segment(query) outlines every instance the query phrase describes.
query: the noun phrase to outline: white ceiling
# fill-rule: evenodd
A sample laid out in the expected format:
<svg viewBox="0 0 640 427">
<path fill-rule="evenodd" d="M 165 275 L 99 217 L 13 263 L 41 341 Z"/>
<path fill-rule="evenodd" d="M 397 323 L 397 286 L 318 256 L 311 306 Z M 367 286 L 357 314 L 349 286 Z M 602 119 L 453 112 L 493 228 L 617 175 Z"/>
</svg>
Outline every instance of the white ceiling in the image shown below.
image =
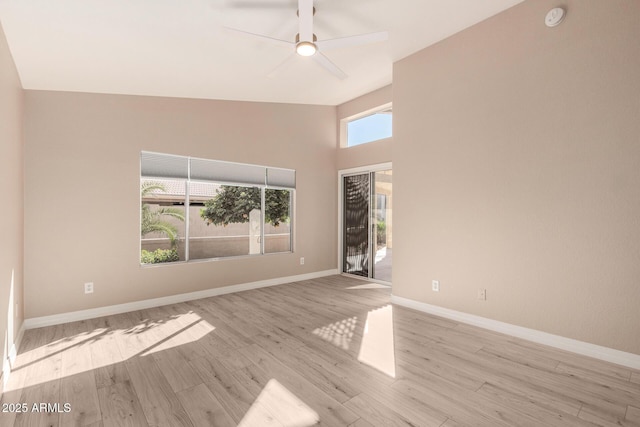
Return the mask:
<svg viewBox="0 0 640 427">
<path fill-rule="evenodd" d="M 197 98 L 336 105 L 391 83 L 392 79 L 392 63 L 523 1 L 519 0 L 315 0 L 314 32 L 320 40 L 385 30 L 389 32 L 389 40 L 366 46 L 332 50 L 324 53 L 350 77 L 343 80 L 337 79 L 309 58 L 298 57 L 272 78 L 267 75 L 291 54 L 288 49 L 249 38 L 224 30 L 225 26 L 293 41 L 297 32 L 296 0 L 0 0 L 0 19 L 24 88 L 33 89 Z"/>
</svg>

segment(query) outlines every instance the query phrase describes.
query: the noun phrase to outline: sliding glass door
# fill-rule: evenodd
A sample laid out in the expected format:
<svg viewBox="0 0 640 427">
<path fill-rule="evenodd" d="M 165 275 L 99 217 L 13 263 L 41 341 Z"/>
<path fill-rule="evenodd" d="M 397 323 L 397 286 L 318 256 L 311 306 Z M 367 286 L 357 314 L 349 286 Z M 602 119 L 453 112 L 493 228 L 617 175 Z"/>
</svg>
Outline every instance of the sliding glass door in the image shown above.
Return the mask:
<svg viewBox="0 0 640 427">
<path fill-rule="evenodd" d="M 343 196 L 342 211 L 342 272 L 387 282 L 391 282 L 392 246 L 392 170 L 386 170 L 370 171 L 342 176 L 342 192 Z"/>
<path fill-rule="evenodd" d="M 344 176 L 344 223 L 343 240 L 344 244 L 343 251 L 343 272 L 365 277 L 369 277 L 369 214 L 370 206 L 369 202 L 370 184 L 370 179 L 369 174 L 360 174 L 362 175 Z"/>
</svg>

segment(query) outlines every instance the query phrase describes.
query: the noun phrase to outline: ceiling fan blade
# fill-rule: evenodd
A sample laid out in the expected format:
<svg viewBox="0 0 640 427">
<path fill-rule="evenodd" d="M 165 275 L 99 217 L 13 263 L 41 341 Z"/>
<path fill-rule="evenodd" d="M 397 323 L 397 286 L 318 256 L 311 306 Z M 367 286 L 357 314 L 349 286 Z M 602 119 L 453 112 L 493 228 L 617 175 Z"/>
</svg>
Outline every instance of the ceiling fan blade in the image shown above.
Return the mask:
<svg viewBox="0 0 640 427">
<path fill-rule="evenodd" d="M 345 37 L 320 41 L 316 42 L 318 49 L 325 50 L 343 48 L 384 41 L 388 40 L 389 36 L 387 31 L 380 32 L 376 32 Z"/>
<path fill-rule="evenodd" d="M 298 0 L 299 28 L 299 33 L 300 41 L 304 41 L 313 42 L 313 0 Z"/>
<path fill-rule="evenodd" d="M 261 40 L 267 42 L 287 48 L 291 48 L 295 46 L 295 43 L 284 40 L 274 38 L 258 34 L 252 33 L 237 29 L 229 27 L 222 27 L 226 30 L 255 40 Z"/>
<path fill-rule="evenodd" d="M 311 57 L 319 64 L 328 71 L 341 80 L 346 78 L 348 75 L 332 62 L 324 55 L 318 51 Z"/>
<path fill-rule="evenodd" d="M 267 75 L 268 78 L 274 78 L 282 72 L 290 62 L 297 58 L 298 55 L 295 52 L 290 55 L 282 62 L 278 65 L 271 71 Z"/>
</svg>

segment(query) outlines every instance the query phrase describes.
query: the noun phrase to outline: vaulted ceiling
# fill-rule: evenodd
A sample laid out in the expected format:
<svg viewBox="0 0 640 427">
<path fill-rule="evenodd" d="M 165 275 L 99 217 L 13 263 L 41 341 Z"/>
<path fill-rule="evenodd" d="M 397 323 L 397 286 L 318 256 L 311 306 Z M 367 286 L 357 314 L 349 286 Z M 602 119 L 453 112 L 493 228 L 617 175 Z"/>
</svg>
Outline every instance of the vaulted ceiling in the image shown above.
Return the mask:
<svg viewBox="0 0 640 427">
<path fill-rule="evenodd" d="M 315 0 L 314 34 L 321 40 L 386 30 L 389 34 L 389 40 L 368 45 L 330 50 L 324 54 L 349 76 L 340 80 L 309 58 L 296 57 L 270 75 L 292 53 L 290 49 L 242 36 L 224 28 L 230 27 L 275 38 L 294 41 L 298 29 L 297 0 L 0 0 L 0 19 L 23 85 L 25 89 L 53 90 L 177 97 L 336 105 L 391 83 L 394 62 L 521 2 L 523 0 Z"/>
</svg>

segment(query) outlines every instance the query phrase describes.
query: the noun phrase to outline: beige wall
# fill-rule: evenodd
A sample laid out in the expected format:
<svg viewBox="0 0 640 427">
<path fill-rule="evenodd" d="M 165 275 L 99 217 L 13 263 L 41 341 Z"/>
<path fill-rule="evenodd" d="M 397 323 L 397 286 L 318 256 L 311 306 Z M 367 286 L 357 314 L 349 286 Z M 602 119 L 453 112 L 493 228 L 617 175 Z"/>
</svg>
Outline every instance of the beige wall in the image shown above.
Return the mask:
<svg viewBox="0 0 640 427">
<path fill-rule="evenodd" d="M 337 142 L 337 168 L 340 170 L 382 163 L 390 162 L 392 155 L 392 138 L 382 140 L 347 148 L 340 147 L 340 130 L 338 127 Z M 392 102 L 392 86 L 390 85 L 377 90 L 340 105 L 337 108 L 338 121 L 343 119 L 383 105 Z"/>
<path fill-rule="evenodd" d="M 337 254 L 336 219 L 337 201 L 335 167 L 336 108 L 332 107 L 124 96 L 26 91 L 25 256 L 25 317 L 30 318 L 292 275 L 335 269 Z M 141 268 L 139 264 L 139 155 L 141 150 L 297 169 L 297 188 L 294 225 L 296 252 L 259 257 Z M 88 295 L 83 294 L 83 282 L 94 281 L 95 293 Z M 305 265 L 299 265 L 300 256 L 305 256 Z M 70 212 L 85 212 L 81 218 Z"/>
<path fill-rule="evenodd" d="M 393 291 L 396 295 L 629 352 L 640 354 L 640 91 L 640 1 L 563 0 L 569 14 L 559 27 L 549 29 L 542 23 L 547 10 L 558 5 L 556 0 L 530 0 L 394 64 L 394 151 L 395 231 Z M 478 288 L 487 288 L 487 301 L 476 300 Z M 430 280 L 440 279 L 440 293 L 430 291 Z"/>
<path fill-rule="evenodd" d="M 23 93 L 18 75 L 5 39 L 4 33 L 0 25 L 0 193 L 2 197 L 1 222 L 3 230 L 0 240 L 0 330 L 3 334 L 3 363 L 7 360 L 8 352 L 15 341 L 15 337 L 23 321 L 23 196 L 23 142 L 22 133 Z"/>
</svg>

